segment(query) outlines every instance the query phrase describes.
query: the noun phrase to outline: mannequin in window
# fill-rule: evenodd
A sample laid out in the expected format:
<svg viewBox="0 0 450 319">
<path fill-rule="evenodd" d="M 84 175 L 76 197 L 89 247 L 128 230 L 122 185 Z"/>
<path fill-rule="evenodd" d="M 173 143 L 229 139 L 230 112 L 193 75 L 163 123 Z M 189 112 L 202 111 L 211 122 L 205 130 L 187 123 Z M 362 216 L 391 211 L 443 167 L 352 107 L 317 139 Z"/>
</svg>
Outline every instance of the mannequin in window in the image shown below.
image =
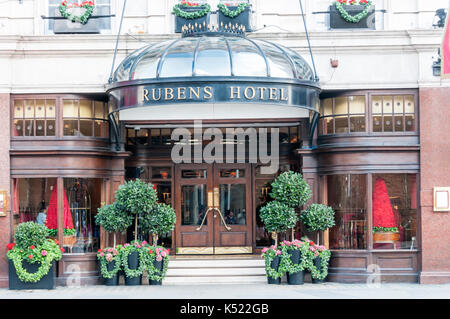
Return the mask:
<svg viewBox="0 0 450 319">
<path fill-rule="evenodd" d="M 45 206 L 45 202 L 42 202 L 41 204 L 41 208 L 36 218 L 36 223 L 43 225 L 45 225 L 45 223 L 47 215 L 47 208 Z"/>
</svg>

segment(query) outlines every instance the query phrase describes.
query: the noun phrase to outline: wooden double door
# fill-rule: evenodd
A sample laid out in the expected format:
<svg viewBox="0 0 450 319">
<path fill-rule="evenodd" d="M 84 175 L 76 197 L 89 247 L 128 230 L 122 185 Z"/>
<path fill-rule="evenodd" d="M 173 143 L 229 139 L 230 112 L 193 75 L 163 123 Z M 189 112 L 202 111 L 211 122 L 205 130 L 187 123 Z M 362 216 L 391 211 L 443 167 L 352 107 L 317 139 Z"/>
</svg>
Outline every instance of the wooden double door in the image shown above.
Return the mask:
<svg viewBox="0 0 450 319">
<path fill-rule="evenodd" d="M 181 164 L 176 166 L 175 173 L 175 204 L 177 217 L 175 241 L 176 254 L 239 254 L 252 253 L 253 230 L 253 214 L 251 196 L 251 166 L 247 164 Z"/>
</svg>

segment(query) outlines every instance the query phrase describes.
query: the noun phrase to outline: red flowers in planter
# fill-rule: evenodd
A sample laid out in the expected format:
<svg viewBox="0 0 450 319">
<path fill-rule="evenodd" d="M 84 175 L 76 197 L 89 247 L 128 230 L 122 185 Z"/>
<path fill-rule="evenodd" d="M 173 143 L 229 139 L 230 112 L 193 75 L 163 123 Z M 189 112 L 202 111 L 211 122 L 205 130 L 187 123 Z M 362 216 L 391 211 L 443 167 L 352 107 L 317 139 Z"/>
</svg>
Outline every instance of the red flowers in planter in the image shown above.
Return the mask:
<svg viewBox="0 0 450 319">
<path fill-rule="evenodd" d="M 361 5 L 366 5 L 368 2 L 368 0 L 358 0 L 360 1 L 356 0 L 337 0 L 337 2 L 338 2 L 345 5 L 347 4 L 350 5 L 357 5 L 359 3 Z"/>
<path fill-rule="evenodd" d="M 6 244 L 8 245 L 6 246 L 8 251 L 14 248 L 16 244 L 14 243 L 8 243 L 10 244 Z"/>
<path fill-rule="evenodd" d="M 195 3 L 183 0 L 182 2 L 181 0 L 181 5 L 193 7 L 201 5 L 199 3 Z"/>
<path fill-rule="evenodd" d="M 31 248 L 30 249 L 34 250 L 35 248 L 35 246 L 33 245 L 29 247 Z"/>
</svg>

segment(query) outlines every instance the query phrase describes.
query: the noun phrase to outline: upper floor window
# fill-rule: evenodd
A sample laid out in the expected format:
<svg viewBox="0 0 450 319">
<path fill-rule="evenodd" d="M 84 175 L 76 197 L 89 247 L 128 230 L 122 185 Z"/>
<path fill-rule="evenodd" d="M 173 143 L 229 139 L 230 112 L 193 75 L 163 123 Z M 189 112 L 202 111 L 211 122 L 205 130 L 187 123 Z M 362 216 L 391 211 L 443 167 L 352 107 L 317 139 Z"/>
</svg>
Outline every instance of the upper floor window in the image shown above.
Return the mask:
<svg viewBox="0 0 450 319">
<path fill-rule="evenodd" d="M 396 133 L 415 132 L 417 129 L 416 109 L 417 103 L 415 94 L 389 94 L 371 93 L 365 95 L 353 95 L 328 98 L 321 100 L 321 116 L 319 124 L 319 135 L 336 134 L 363 133 Z"/>
<path fill-rule="evenodd" d="M 79 99 L 63 99 L 63 136 L 81 136 L 108 137 L 108 132 L 107 110 L 105 102 Z"/>
<path fill-rule="evenodd" d="M 322 115 L 320 129 L 320 134 L 336 134 L 343 133 L 366 132 L 366 120 L 365 122 L 366 114 L 366 97 L 362 95 L 360 96 L 346 96 L 326 99 L 322 100 L 321 111 Z"/>
<path fill-rule="evenodd" d="M 382 96 L 372 96 L 372 105 L 371 109 L 373 132 L 404 132 L 415 131 L 415 99 L 414 95 L 384 95 Z"/>
<path fill-rule="evenodd" d="M 14 126 L 13 136 L 55 136 L 56 132 L 56 99 L 18 99 L 14 101 Z"/>
<path fill-rule="evenodd" d="M 95 0 L 95 9 L 93 15 L 96 16 L 106 16 L 99 18 L 95 18 L 96 22 L 98 25 L 98 30 L 102 33 L 108 33 L 111 29 L 111 17 L 109 17 L 111 14 L 111 0 Z M 63 0 L 48 0 L 49 5 L 48 7 L 49 9 L 48 16 L 51 17 L 59 16 L 59 7 L 62 1 Z M 48 19 L 48 23 L 47 28 L 50 34 L 54 31 L 55 19 Z M 81 5 L 85 0 L 70 0 L 69 3 L 77 3 Z"/>
</svg>

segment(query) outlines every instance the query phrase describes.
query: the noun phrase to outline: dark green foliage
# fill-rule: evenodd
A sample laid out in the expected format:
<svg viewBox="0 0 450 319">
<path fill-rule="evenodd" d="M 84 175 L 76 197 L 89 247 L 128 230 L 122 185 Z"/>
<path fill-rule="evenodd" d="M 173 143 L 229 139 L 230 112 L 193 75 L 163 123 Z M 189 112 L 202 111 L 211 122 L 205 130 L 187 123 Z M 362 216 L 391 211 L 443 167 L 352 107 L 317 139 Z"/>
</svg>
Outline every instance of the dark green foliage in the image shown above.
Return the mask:
<svg viewBox="0 0 450 319">
<path fill-rule="evenodd" d="M 153 234 L 160 235 L 164 234 L 173 230 L 176 220 L 176 215 L 174 211 L 171 206 L 164 204 L 158 203 L 150 213 L 143 216 L 141 220 L 141 226 L 144 231 L 149 232 Z"/>
<path fill-rule="evenodd" d="M 277 232 L 277 233 L 286 231 L 291 228 L 295 226 L 298 220 L 298 217 L 295 211 L 295 209 L 285 204 L 276 200 L 271 202 L 270 202 L 260 209 L 260 217 L 262 221 L 263 221 L 268 232 Z"/>
<path fill-rule="evenodd" d="M 157 201 L 157 196 L 156 192 L 153 188 L 152 184 L 148 184 L 143 181 L 138 179 L 126 182 L 122 185 L 121 185 L 116 193 L 116 204 L 118 209 L 126 212 L 133 215 L 140 214 L 144 214 L 150 212 L 154 207 Z"/>
<path fill-rule="evenodd" d="M 300 173 L 289 171 L 283 173 L 275 179 L 275 181 L 271 184 L 272 188 L 270 195 L 274 199 L 287 205 L 294 208 L 299 207 L 303 205 L 311 198 L 312 194 L 311 190 L 309 186 Z"/>
<path fill-rule="evenodd" d="M 308 231 L 316 231 L 320 230 L 322 231 L 332 227 L 335 225 L 334 214 L 335 214 L 332 208 L 323 204 L 312 204 L 306 209 L 301 212 L 300 217 L 301 220 L 306 227 Z"/>
<path fill-rule="evenodd" d="M 114 204 L 104 206 L 98 209 L 98 213 L 95 217 L 95 221 L 97 225 L 101 225 L 107 232 L 124 232 L 128 227 L 132 225 L 133 217 L 124 210 L 120 210 L 115 202 Z"/>
<path fill-rule="evenodd" d="M 27 223 L 22 223 L 17 226 L 14 237 L 16 242 L 16 245 L 20 248 L 26 249 L 33 245 L 34 246 L 39 246 L 43 245 L 46 241 L 47 233 L 47 228 L 43 225 L 33 222 L 25 222 Z"/>
</svg>

